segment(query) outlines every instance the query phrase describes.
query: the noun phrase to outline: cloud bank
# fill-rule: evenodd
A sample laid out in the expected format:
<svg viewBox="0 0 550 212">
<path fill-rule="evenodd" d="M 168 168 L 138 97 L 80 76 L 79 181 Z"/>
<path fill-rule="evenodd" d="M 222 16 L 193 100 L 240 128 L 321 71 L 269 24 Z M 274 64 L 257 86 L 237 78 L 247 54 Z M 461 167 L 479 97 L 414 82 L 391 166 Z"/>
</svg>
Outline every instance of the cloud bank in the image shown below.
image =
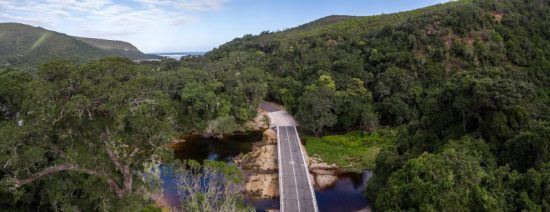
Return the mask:
<svg viewBox="0 0 550 212">
<path fill-rule="evenodd" d="M 17 22 L 40 26 L 56 30 L 63 28 L 69 28 L 75 33 L 92 37 L 108 37 L 129 35 L 147 32 L 156 27 L 175 27 L 184 25 L 189 22 L 197 20 L 197 13 L 222 9 L 227 0 L 0 0 L 0 22 Z"/>
</svg>

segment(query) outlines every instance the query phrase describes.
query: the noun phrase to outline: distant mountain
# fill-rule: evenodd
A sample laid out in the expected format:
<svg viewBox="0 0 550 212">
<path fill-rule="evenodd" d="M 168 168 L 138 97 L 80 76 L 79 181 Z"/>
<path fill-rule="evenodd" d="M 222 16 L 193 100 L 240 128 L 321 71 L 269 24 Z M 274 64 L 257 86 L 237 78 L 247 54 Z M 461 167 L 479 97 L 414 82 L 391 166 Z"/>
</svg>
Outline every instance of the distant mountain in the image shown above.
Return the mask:
<svg viewBox="0 0 550 212">
<path fill-rule="evenodd" d="M 16 23 L 0 23 L 0 67 L 31 67 L 52 59 L 68 59 L 80 62 L 110 56 L 118 56 L 136 60 L 141 59 L 155 59 L 160 57 L 154 55 L 148 55 L 143 53 L 130 43 L 119 41 L 106 40 L 91 38 L 75 37 L 42 28 Z"/>
</svg>

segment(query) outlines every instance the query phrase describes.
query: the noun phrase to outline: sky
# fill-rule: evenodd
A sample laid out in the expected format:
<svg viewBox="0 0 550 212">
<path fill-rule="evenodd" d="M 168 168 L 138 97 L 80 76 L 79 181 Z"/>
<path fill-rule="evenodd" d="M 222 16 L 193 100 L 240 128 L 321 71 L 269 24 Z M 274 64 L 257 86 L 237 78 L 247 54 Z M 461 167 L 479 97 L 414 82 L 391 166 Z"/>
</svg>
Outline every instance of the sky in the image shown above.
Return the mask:
<svg viewBox="0 0 550 212">
<path fill-rule="evenodd" d="M 258 34 L 263 31 L 276 31 L 291 28 L 330 15 L 349 15 L 364 16 L 405 11 L 445 2 L 450 0 L 0 0 L 0 22 L 15 22 L 37 26 L 71 35 L 78 36 L 127 41 L 135 45 L 142 51 L 148 53 L 175 52 L 197 52 L 208 51 L 237 37 L 241 37 L 246 34 Z"/>
</svg>

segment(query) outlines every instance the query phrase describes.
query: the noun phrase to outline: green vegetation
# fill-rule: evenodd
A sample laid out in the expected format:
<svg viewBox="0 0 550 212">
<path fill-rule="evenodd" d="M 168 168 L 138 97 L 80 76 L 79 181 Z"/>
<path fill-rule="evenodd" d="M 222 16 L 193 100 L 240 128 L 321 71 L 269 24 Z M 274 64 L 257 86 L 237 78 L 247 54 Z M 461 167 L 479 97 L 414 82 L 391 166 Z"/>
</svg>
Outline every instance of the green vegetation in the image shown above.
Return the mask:
<svg viewBox="0 0 550 212">
<path fill-rule="evenodd" d="M 56 210 L 74 210 L 78 208 L 117 208 L 129 210 L 141 206 L 140 198 L 145 193 L 139 189 L 144 185 L 135 170 L 144 170 L 145 165 L 166 158 L 169 152 L 161 146 L 167 143 L 173 134 L 171 115 L 173 111 L 167 96 L 152 89 L 153 81 L 142 75 L 136 65 L 125 59 L 109 58 L 81 65 L 61 61 L 47 63 L 40 67 L 35 77 L 11 70 L 1 72 L 3 87 L 1 102 L 4 109 L 0 127 L 0 161 L 4 165 L 1 172 L 1 192 L 3 208 L 16 210 L 28 207 L 41 205 Z"/>
<path fill-rule="evenodd" d="M 126 57 L 132 59 L 139 59 L 160 58 L 157 56 L 144 54 L 131 44 L 125 42 L 86 38 L 74 37 L 37 27 L 13 23 L 0 23 L 0 55 L 0 68 L 7 67 L 20 67 L 33 69 L 38 65 L 53 59 L 68 59 L 78 62 L 84 62 L 109 56 L 117 56 Z"/>
<path fill-rule="evenodd" d="M 453 1 L 452 2 L 403 13 L 366 17 L 329 18 L 286 31 L 265 33 L 236 39 L 207 54 L 205 58 L 184 61 L 183 64 L 201 65 L 231 61 L 241 66 L 253 65 L 270 73 L 266 99 L 282 103 L 298 119 L 303 130 L 314 135 L 322 135 L 327 132 L 375 131 L 380 124 L 392 128 L 400 126 L 394 144 L 381 148 L 377 159 L 373 177 L 368 185 L 367 196 L 378 210 L 419 210 L 452 211 L 464 208 L 471 210 L 550 210 L 548 167 L 550 160 L 548 131 L 550 120 L 549 90 L 550 82 L 549 22 L 550 6 L 548 1 L 496 0 Z M 328 143 L 313 139 L 321 153 L 340 148 L 319 145 Z"/>
<path fill-rule="evenodd" d="M 109 58 L 78 65 L 70 62 L 52 62 L 42 65 L 34 76 L 11 68 L 0 72 L 0 179 L 0 206 L 15 210 L 37 206 L 54 210 L 132 210 L 151 205 L 142 199 L 144 185 L 139 175 L 127 170 L 142 170 L 150 163 L 166 163 L 170 160 L 163 148 L 177 132 L 196 132 L 213 136 L 233 132 L 256 115 L 256 107 L 262 99 L 282 103 L 298 120 L 306 134 L 321 136 L 328 132 L 339 133 L 359 131 L 348 135 L 309 139 L 308 150 L 344 167 L 353 161 L 353 168 L 374 167 L 374 175 L 369 182 L 366 194 L 376 210 L 447 211 L 549 211 L 550 207 L 550 63 L 550 2 L 542 0 L 467 0 L 448 3 L 408 12 L 368 17 L 332 17 L 286 31 L 245 36 L 228 43 L 202 57 L 163 61 L 158 65 L 139 66 L 126 59 Z M 33 52 L 49 51 L 46 45 L 64 39 L 81 50 L 64 52 L 72 54 L 83 51 L 101 55 L 89 45 L 55 34 L 38 42 L 43 34 L 37 33 L 23 50 L 15 46 L 2 44 L 0 55 L 12 55 L 35 45 Z M 380 128 L 398 129 L 390 143 L 383 134 L 381 143 L 376 139 Z M 24 60 L 9 57 L 1 63 L 27 62 L 31 64 L 39 62 L 38 57 L 28 57 Z M 371 161 L 376 150 L 368 145 L 381 147 L 374 166 Z"/>
<path fill-rule="evenodd" d="M 91 38 L 80 37 L 76 37 L 72 36 L 76 39 L 84 42 L 95 47 L 106 50 L 116 50 L 121 51 L 136 52 L 140 52 L 137 48 L 130 43 L 127 42 L 110 40 Z"/>
<path fill-rule="evenodd" d="M 255 211 L 253 207 L 245 206 L 242 193 L 244 181 L 244 178 L 237 167 L 233 165 L 229 165 L 225 162 L 207 161 L 202 165 L 194 161 L 184 161 L 183 164 L 175 164 L 173 174 L 180 196 L 180 204 L 178 209 L 182 211 L 205 211 L 209 212 L 222 211 Z"/>
<path fill-rule="evenodd" d="M 396 134 L 392 131 L 381 130 L 369 133 L 352 132 L 342 135 L 325 136 L 321 138 L 313 137 L 305 137 L 306 149 L 310 156 L 319 156 L 323 162 L 330 164 L 335 164 L 341 168 L 344 172 L 361 172 L 366 169 L 372 170 L 375 166 L 375 161 L 381 148 L 388 145 L 392 145 L 393 139 Z"/>
<path fill-rule="evenodd" d="M 197 129 L 197 123 L 185 121 L 186 108 L 192 111 L 205 107 L 193 107 L 193 104 L 204 104 L 200 101 L 187 102 L 188 98 L 211 96 L 220 102 L 216 95 L 227 99 L 225 105 L 215 104 L 213 108 L 220 116 L 212 116 L 211 120 L 206 118 L 200 123 L 219 122 L 213 129 L 215 133 L 230 132 L 243 122 L 231 115 L 243 115 L 248 118 L 250 113 L 244 109 L 233 106 L 230 98 L 251 97 L 250 102 L 245 101 L 239 105 L 258 105 L 254 95 L 246 96 L 231 95 L 221 82 L 210 93 L 181 88 L 172 93 L 173 85 L 193 86 L 192 80 L 202 77 L 187 70 L 152 71 L 123 58 L 106 58 L 101 60 L 80 64 L 63 61 L 54 61 L 41 65 L 34 76 L 14 69 L 0 70 L 0 162 L 2 166 L 0 173 L 0 205 L 7 210 L 22 210 L 39 206 L 53 210 L 117 210 L 132 211 L 149 205 L 152 201 L 144 201 L 143 197 L 156 189 L 141 177 L 144 169 L 160 164 L 170 164 L 172 160 L 171 152 L 166 146 L 177 135 L 176 131 Z M 240 93 L 244 90 L 256 89 L 259 82 L 250 79 L 244 71 L 232 88 Z M 210 125 L 206 124 L 199 129 L 205 130 Z M 168 81 L 165 77 L 171 78 L 178 81 Z M 236 200 L 231 200 L 233 206 L 237 205 Z M 175 74 L 181 78 L 172 78 Z M 204 99 L 207 106 L 209 99 Z"/>
</svg>

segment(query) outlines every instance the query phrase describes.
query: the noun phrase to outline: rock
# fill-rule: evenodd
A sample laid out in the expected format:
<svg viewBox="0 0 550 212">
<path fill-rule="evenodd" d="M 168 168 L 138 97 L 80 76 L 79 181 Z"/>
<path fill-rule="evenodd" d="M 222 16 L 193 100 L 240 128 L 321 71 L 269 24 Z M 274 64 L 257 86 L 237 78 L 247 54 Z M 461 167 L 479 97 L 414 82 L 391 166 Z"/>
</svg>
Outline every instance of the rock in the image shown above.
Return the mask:
<svg viewBox="0 0 550 212">
<path fill-rule="evenodd" d="M 256 117 L 252 120 L 248 122 L 244 125 L 245 131 L 253 130 L 254 131 L 259 131 L 264 130 L 269 128 L 269 123 L 266 112 L 258 108 Z"/>
<path fill-rule="evenodd" d="M 269 144 L 276 144 L 277 142 L 277 133 L 276 131 L 272 129 L 269 129 L 263 132 L 263 142 L 265 142 Z"/>
<path fill-rule="evenodd" d="M 314 176 L 310 173 L 308 174 L 311 184 L 312 182 L 312 186 L 316 186 L 316 184 Z"/>
<path fill-rule="evenodd" d="M 251 196 L 259 198 L 270 198 L 278 196 L 278 155 L 276 141 L 276 131 L 269 129 L 263 133 L 263 140 L 253 145 L 253 150 L 250 152 L 234 159 L 234 162 L 242 169 L 249 174 L 246 180 L 245 191 Z"/>
<path fill-rule="evenodd" d="M 268 171 L 272 171 L 276 172 L 278 170 L 277 151 L 277 145 L 264 145 L 262 146 L 256 147 L 253 151 L 243 157 L 244 159 L 240 161 L 241 164 L 244 169 L 255 171 L 260 171 L 264 172 Z"/>
<path fill-rule="evenodd" d="M 372 211 L 370 207 L 366 207 L 368 208 L 364 208 L 356 212 L 371 212 Z"/>
<path fill-rule="evenodd" d="M 173 138 L 169 144 L 166 144 L 167 147 L 174 149 L 180 144 L 184 143 L 187 141 L 183 138 L 179 138 L 179 137 L 177 138 Z"/>
<path fill-rule="evenodd" d="M 250 194 L 257 197 L 264 198 L 272 198 L 278 196 L 279 194 L 278 174 L 255 174 L 251 175 L 247 178 L 247 182 L 245 186 L 245 191 Z"/>
<path fill-rule="evenodd" d="M 338 178 L 338 177 L 331 175 L 317 175 L 316 178 L 316 183 L 321 189 L 326 188 L 330 186 L 336 182 Z"/>
<path fill-rule="evenodd" d="M 314 174 L 317 175 L 333 175 L 337 176 L 340 171 L 339 167 L 334 164 L 328 164 L 323 162 L 319 159 L 314 157 L 311 157 L 309 161 L 309 171 Z"/>
<path fill-rule="evenodd" d="M 321 189 L 329 187 L 337 181 L 340 171 L 339 167 L 334 164 L 328 164 L 321 161 L 322 160 L 317 157 L 319 156 L 312 156 L 309 160 L 309 172 L 315 176 L 315 181 L 314 186 L 320 187 Z"/>
</svg>

